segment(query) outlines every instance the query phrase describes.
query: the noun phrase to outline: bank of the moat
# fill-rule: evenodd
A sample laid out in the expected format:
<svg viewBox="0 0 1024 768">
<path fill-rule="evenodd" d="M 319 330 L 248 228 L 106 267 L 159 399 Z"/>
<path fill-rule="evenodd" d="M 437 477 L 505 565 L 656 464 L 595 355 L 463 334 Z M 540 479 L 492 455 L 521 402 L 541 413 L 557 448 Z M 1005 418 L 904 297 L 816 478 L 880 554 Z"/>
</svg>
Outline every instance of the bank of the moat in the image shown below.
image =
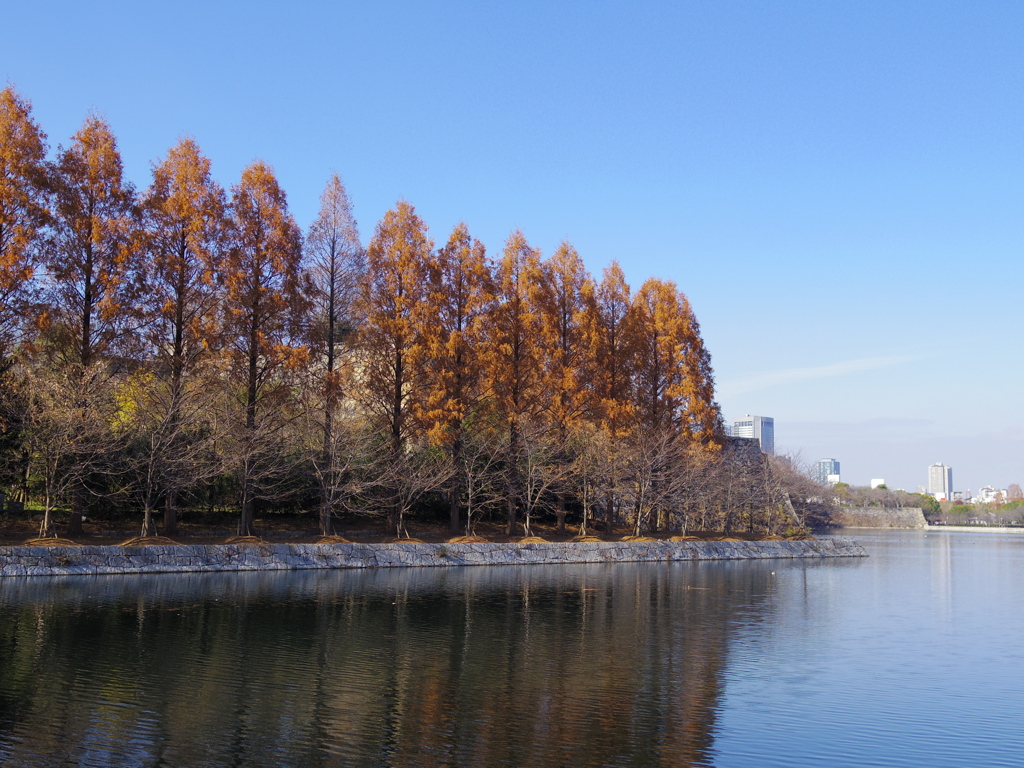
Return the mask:
<svg viewBox="0 0 1024 768">
<path fill-rule="evenodd" d="M 849 537 L 831 537 L 817 540 L 789 541 L 709 541 L 470 543 L 375 543 L 165 545 L 145 546 L 32 546 L 0 547 L 0 576 L 73 575 L 364 568 L 583 563 L 813 558 L 866 556 L 865 549 Z"/>
</svg>

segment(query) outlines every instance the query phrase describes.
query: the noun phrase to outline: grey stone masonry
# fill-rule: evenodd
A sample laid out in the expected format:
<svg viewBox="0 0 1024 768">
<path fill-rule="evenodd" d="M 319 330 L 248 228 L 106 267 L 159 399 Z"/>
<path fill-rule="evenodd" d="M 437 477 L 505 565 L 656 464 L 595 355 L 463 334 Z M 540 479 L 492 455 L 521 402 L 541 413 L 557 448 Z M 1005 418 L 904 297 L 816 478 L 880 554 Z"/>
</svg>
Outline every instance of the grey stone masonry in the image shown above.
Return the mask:
<svg viewBox="0 0 1024 768">
<path fill-rule="evenodd" d="M 681 561 L 792 558 L 866 557 L 864 549 L 849 537 L 831 537 L 818 540 L 749 542 L 743 541 L 512 543 L 386 543 L 166 545 L 146 546 L 0 546 L 0 576 L 77 575 L 315 569 L 628 562 L 645 561 Z"/>
</svg>

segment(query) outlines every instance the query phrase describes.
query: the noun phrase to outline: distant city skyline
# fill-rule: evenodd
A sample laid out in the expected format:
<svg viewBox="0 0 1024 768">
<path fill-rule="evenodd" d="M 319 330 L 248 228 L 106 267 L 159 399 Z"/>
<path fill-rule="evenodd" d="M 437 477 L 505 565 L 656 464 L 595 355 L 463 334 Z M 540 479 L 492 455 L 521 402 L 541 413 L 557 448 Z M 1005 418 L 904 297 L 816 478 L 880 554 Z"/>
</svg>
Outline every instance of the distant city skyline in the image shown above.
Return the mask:
<svg viewBox="0 0 1024 768">
<path fill-rule="evenodd" d="M 843 482 L 859 486 L 868 486 L 872 477 L 886 477 L 888 487 L 913 491 L 920 487 L 926 490 L 928 485 L 928 466 L 935 461 L 935 455 L 947 456 L 946 462 L 957 469 L 956 490 L 974 491 L 984 486 L 1004 488 L 1013 482 L 1024 483 L 1024 452 L 1017 450 L 1015 441 L 995 439 L 994 444 L 1006 446 L 1007 453 L 988 456 L 984 438 L 959 438 L 937 435 L 931 439 L 911 433 L 913 426 L 897 420 L 878 420 L 857 426 L 834 424 L 835 436 L 813 434 L 806 423 L 780 422 L 777 431 L 777 453 L 795 455 L 799 462 L 813 473 L 817 455 L 836 455 L 843 463 Z M 835 449 L 844 445 L 848 448 L 841 454 Z"/>
</svg>

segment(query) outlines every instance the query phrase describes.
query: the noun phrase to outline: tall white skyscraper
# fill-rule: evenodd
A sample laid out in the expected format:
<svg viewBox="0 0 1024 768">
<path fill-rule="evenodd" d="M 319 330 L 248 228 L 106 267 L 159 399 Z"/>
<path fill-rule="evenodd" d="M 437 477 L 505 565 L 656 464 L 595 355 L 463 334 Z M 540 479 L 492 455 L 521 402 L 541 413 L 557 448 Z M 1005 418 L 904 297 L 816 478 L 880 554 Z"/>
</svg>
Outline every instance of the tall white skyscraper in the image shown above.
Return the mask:
<svg viewBox="0 0 1024 768">
<path fill-rule="evenodd" d="M 770 417 L 753 416 L 748 414 L 733 421 L 732 434 L 734 437 L 757 438 L 763 453 L 774 455 L 774 420 Z"/>
<path fill-rule="evenodd" d="M 928 493 L 941 500 L 951 500 L 953 492 L 952 479 L 952 469 L 940 462 L 929 466 L 928 471 Z"/>
</svg>

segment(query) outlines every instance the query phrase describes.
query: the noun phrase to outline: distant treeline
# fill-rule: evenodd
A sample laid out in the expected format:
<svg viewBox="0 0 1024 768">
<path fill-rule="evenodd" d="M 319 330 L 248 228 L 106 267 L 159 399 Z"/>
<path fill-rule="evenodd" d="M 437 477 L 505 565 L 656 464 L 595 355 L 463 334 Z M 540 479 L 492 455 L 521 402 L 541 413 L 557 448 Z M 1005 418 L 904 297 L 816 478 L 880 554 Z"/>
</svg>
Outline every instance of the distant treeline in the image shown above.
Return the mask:
<svg viewBox="0 0 1024 768">
<path fill-rule="evenodd" d="M 55 509 L 70 508 L 69 533 L 80 533 L 83 514 L 105 498 L 139 509 L 145 533 L 155 533 L 157 512 L 162 510 L 164 533 L 175 533 L 179 509 L 215 506 L 237 509 L 240 533 L 251 534 L 258 510 L 317 508 L 324 534 L 341 512 L 383 515 L 391 532 L 401 535 L 408 513 L 444 505 L 453 530 L 469 530 L 482 514 L 501 515 L 509 532 L 542 514 L 554 516 L 563 530 L 566 518 L 627 522 L 635 529 L 760 527 L 772 531 L 787 522 L 778 473 L 749 478 L 725 460 L 710 360 L 688 300 L 672 282 L 651 278 L 633 293 L 615 262 L 596 281 L 567 241 L 545 259 L 517 230 L 493 258 L 461 223 L 438 248 L 411 204 L 402 201 L 384 215 L 364 251 L 345 188 L 336 174 L 326 185 L 318 218 L 304 234 L 294 220 L 272 168 L 261 160 L 249 165 L 228 193 L 210 176 L 210 162 L 192 139 L 183 139 L 153 166 L 151 184 L 140 192 L 125 180 L 114 134 L 102 119 L 92 115 L 53 160 L 28 103 L 10 85 L 0 92 L 0 479 L 14 495 L 46 505 L 41 534 L 53 533 Z"/>
</svg>

